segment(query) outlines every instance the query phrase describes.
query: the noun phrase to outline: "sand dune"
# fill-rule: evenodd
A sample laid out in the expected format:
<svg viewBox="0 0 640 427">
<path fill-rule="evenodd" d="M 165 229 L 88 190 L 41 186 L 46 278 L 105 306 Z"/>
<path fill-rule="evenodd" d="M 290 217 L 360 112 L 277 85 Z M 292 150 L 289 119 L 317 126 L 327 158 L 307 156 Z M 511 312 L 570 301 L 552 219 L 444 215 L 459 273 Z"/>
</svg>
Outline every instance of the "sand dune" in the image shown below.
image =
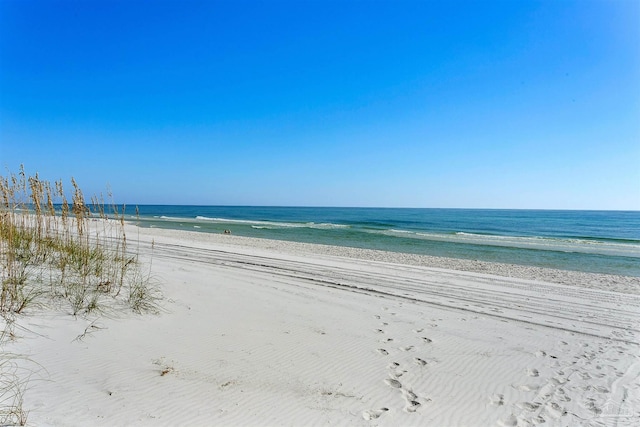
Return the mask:
<svg viewBox="0 0 640 427">
<path fill-rule="evenodd" d="M 640 421 L 640 285 L 639 279 L 447 260 L 320 246 L 153 229 L 130 229 L 129 236 L 138 236 L 142 257 L 153 265 L 153 274 L 164 294 L 163 311 L 158 315 L 88 318 L 74 318 L 41 310 L 18 319 L 25 328 L 10 350 L 29 356 L 32 362 L 24 362 L 33 373 L 24 398 L 30 424 L 64 426 L 97 425 L 271 425 L 454 426 L 531 425 L 566 426 L 637 425 Z"/>
</svg>

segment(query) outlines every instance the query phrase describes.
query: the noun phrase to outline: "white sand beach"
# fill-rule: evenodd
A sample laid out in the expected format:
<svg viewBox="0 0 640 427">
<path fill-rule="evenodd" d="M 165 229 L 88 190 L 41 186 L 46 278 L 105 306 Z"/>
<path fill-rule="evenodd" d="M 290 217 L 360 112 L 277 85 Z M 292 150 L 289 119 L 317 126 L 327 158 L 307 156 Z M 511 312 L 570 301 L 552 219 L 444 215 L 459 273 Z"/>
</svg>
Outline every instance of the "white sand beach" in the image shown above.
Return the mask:
<svg viewBox="0 0 640 427">
<path fill-rule="evenodd" d="M 39 308 L 19 316 L 15 339 L 6 348 L 29 359 L 20 362 L 30 376 L 23 406 L 29 411 L 28 425 L 41 426 L 298 426 L 321 425 L 368 426 L 640 426 L 640 278 L 600 275 L 410 255 L 159 229 L 140 229 L 127 224 L 127 230 L 163 294 L 160 313 L 143 315 L 103 313 L 100 317 L 75 317 Z"/>
</svg>

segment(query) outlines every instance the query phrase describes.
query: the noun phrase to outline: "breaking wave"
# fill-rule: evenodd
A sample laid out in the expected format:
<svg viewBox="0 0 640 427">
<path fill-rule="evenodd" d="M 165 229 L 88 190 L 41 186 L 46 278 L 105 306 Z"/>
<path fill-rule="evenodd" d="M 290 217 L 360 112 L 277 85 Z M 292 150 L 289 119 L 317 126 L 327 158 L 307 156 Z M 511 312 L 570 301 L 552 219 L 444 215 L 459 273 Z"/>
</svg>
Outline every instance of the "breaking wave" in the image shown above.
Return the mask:
<svg viewBox="0 0 640 427">
<path fill-rule="evenodd" d="M 396 229 L 366 231 L 370 233 L 398 237 L 447 242 L 481 245 L 509 247 L 524 249 L 532 249 L 565 252 L 575 252 L 608 255 L 615 256 L 640 257 L 640 244 L 623 242 L 612 240 L 577 238 L 545 237 L 535 236 L 519 236 L 480 234 L 466 232 L 444 233 L 430 233 Z"/>
</svg>

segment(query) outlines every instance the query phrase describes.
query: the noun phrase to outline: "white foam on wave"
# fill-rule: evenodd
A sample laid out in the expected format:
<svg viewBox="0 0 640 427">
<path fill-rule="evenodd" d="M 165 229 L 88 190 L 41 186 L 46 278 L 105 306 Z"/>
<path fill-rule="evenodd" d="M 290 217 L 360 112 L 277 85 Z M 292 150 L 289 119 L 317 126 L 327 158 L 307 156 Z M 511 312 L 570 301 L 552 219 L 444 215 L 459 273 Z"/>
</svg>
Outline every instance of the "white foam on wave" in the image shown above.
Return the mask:
<svg viewBox="0 0 640 427">
<path fill-rule="evenodd" d="M 316 224 L 312 222 L 311 223 L 307 223 L 308 226 L 312 228 L 327 229 L 342 229 L 351 228 L 351 226 L 350 225 L 342 224 L 324 223 Z"/>
<path fill-rule="evenodd" d="M 326 223 L 316 223 L 312 222 L 302 223 L 280 222 L 272 221 L 250 220 L 236 219 L 223 218 L 200 216 L 196 216 L 195 220 L 208 221 L 220 223 L 237 224 L 245 224 L 250 226 L 255 229 L 268 229 L 291 228 L 304 228 L 327 229 L 349 228 L 350 225 Z"/>
<path fill-rule="evenodd" d="M 368 230 L 373 233 L 399 237 L 459 243 L 496 246 L 509 247 L 524 249 L 533 249 L 566 252 L 588 253 L 615 256 L 640 257 L 640 245 L 623 243 L 571 238 L 560 238 L 537 236 L 519 236 L 489 235 L 464 232 L 457 232 L 453 234 L 439 233 L 427 233 L 404 230 L 392 229 L 388 230 Z"/>
<path fill-rule="evenodd" d="M 414 234 L 416 233 L 411 231 L 405 230 L 392 229 L 388 230 L 390 233 L 407 234 Z"/>
<path fill-rule="evenodd" d="M 201 221 L 207 221 L 220 223 L 235 224 L 243 224 L 260 226 L 264 226 L 265 228 L 272 227 L 295 227 L 300 226 L 300 224 L 292 223 L 280 222 L 276 222 L 256 220 L 252 220 L 234 219 L 214 217 L 196 216 L 195 219 Z"/>
</svg>

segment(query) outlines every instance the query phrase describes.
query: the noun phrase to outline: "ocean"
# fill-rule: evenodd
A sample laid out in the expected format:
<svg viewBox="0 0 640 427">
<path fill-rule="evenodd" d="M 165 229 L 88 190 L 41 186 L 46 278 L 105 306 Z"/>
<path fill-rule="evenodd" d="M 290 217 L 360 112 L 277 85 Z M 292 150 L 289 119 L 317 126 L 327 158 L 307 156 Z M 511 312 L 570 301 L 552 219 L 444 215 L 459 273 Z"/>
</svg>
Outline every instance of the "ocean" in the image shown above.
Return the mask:
<svg viewBox="0 0 640 427">
<path fill-rule="evenodd" d="M 227 229 L 234 235 L 301 242 L 314 243 L 486 261 L 490 261 L 589 272 L 640 276 L 640 211 L 584 211 L 461 209 L 361 208 L 205 206 L 139 205 L 139 216 L 132 215 L 133 207 L 127 207 L 126 219 L 138 222 L 140 226 L 188 230 L 211 233 L 222 233 Z"/>
</svg>

